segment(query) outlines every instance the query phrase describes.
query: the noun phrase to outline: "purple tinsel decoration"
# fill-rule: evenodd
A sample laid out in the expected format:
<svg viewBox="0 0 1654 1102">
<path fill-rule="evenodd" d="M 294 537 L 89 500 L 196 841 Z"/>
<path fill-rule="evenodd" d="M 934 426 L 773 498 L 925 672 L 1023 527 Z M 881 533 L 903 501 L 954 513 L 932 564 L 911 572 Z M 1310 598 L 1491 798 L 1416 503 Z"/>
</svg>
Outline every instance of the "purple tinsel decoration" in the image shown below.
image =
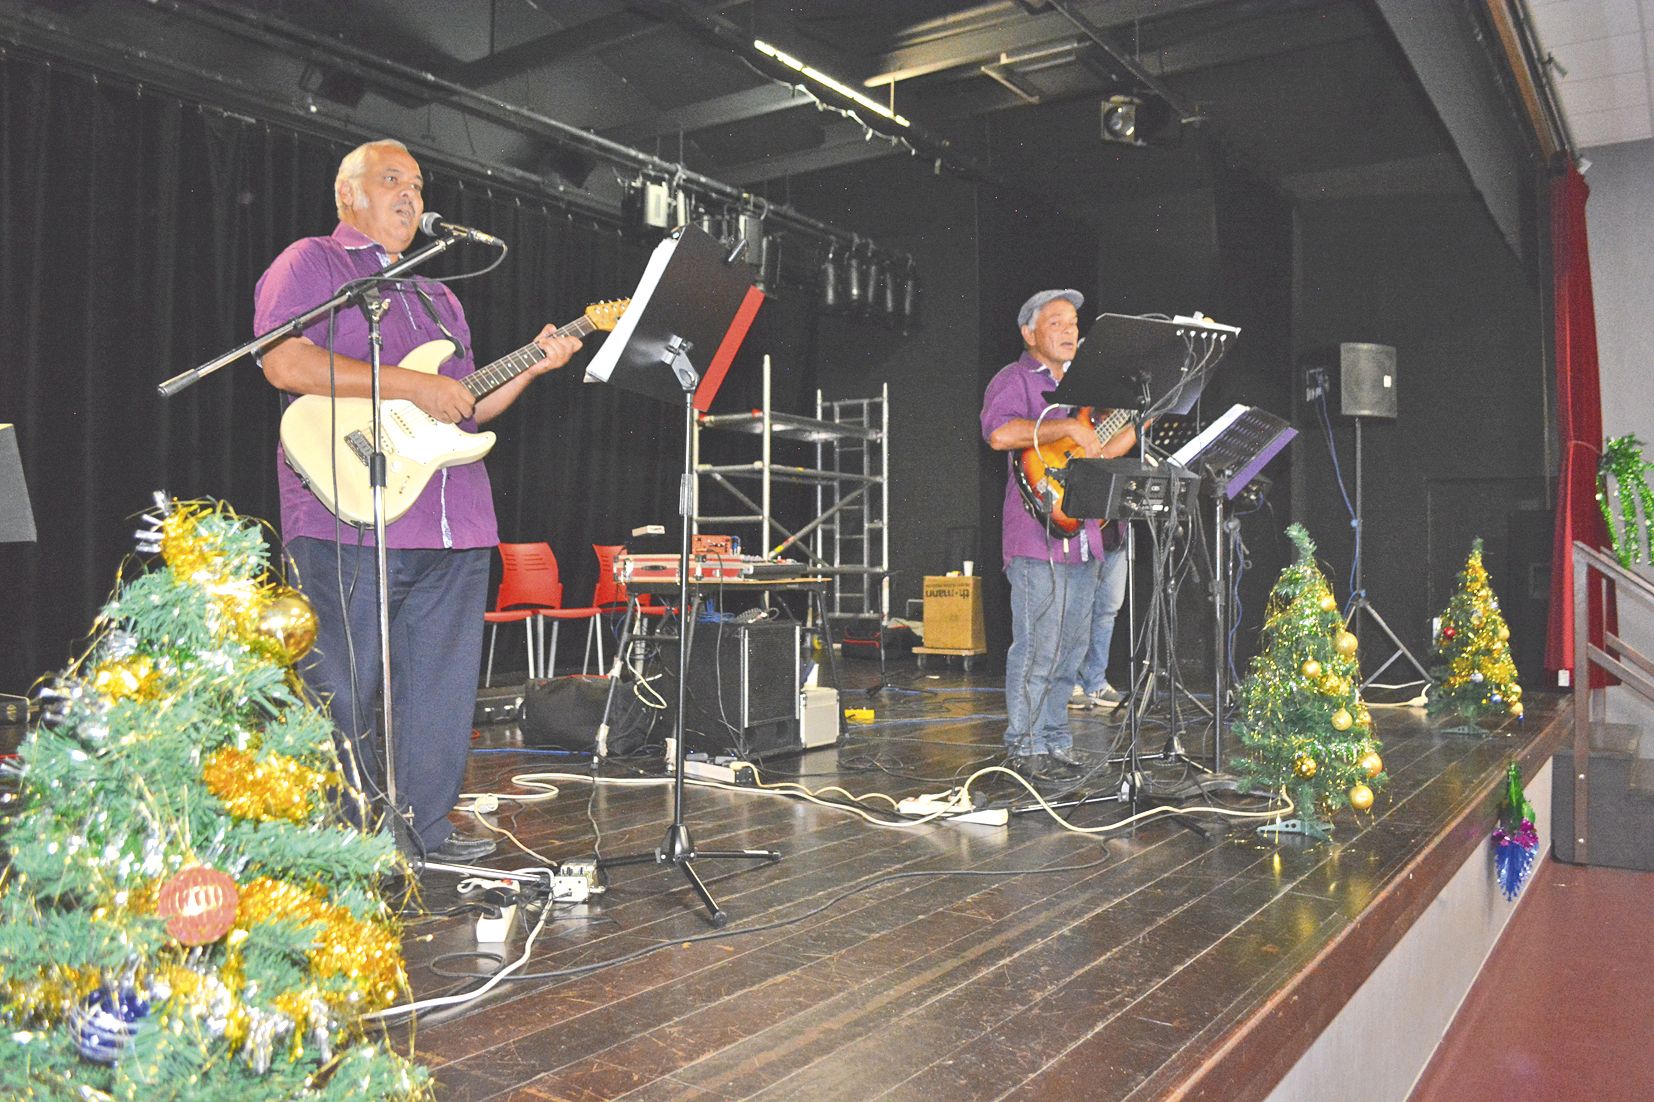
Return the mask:
<svg viewBox="0 0 1654 1102">
<path fill-rule="evenodd" d="M 1539 845 L 1537 830 L 1532 821 L 1524 818 L 1513 833 L 1500 828 L 1495 830 L 1492 837 L 1495 847 L 1495 857 L 1498 881 L 1507 900 L 1513 900 L 1531 873 L 1535 864 Z"/>
</svg>

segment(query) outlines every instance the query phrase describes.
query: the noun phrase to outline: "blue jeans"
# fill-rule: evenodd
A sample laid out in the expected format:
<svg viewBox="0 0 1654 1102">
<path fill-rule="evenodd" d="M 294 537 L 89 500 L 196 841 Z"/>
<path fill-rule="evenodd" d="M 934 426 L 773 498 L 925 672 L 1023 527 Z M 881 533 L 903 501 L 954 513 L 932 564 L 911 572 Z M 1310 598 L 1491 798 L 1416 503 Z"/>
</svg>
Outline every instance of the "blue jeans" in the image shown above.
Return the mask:
<svg viewBox="0 0 1654 1102">
<path fill-rule="evenodd" d="M 1107 683 L 1107 668 L 1117 617 L 1124 603 L 1127 589 L 1130 542 L 1106 554 L 1100 572 L 1092 607 L 1090 644 L 1081 665 L 1078 685 L 1088 694 L 1100 691 Z"/>
<path fill-rule="evenodd" d="M 1091 635 L 1091 612 L 1100 569 L 1097 560 L 1072 564 L 1014 557 L 1006 570 L 1011 584 L 1012 642 L 1007 656 L 1006 693 L 1008 724 L 1004 737 L 1008 753 L 1015 755 L 1041 754 L 1073 746 L 1066 705 Z"/>
<path fill-rule="evenodd" d="M 469 750 L 479 676 L 491 548 L 461 550 L 392 548 L 387 551 L 396 783 L 399 802 L 414 811 L 413 829 L 428 852 L 441 845 L 453 829 L 447 818 L 458 800 Z M 286 552 L 298 569 L 301 586 L 319 618 L 317 643 L 298 665 L 307 686 L 329 704 L 347 779 L 355 780 L 371 798 L 385 783 L 376 713 L 380 682 L 375 550 L 351 544 L 341 547 L 345 604 L 342 611 L 335 545 L 329 541 L 298 536 L 287 543 Z"/>
</svg>

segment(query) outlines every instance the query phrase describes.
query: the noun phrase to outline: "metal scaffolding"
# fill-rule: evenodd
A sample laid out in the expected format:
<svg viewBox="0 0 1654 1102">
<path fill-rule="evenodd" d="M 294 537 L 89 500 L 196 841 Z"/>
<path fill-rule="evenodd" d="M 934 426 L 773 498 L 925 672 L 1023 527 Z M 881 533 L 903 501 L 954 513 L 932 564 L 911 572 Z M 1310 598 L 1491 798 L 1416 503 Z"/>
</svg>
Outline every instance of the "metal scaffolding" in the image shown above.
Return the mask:
<svg viewBox="0 0 1654 1102">
<path fill-rule="evenodd" d="M 881 627 L 889 621 L 889 582 L 888 385 L 874 398 L 826 400 L 817 390 L 815 418 L 779 413 L 771 409 L 771 362 L 764 357 L 762 408 L 748 413 L 704 415 L 697 419 L 693 438 L 696 503 L 692 528 L 740 525 L 758 528 L 758 547 L 767 558 L 791 553 L 807 559 L 814 570 L 833 579 L 829 615 L 839 619 L 877 619 Z M 700 432 L 708 428 L 759 435 L 761 456 L 753 462 L 717 465 L 700 462 Z M 772 512 L 773 488 L 777 482 L 813 486 L 816 514 L 794 530 L 778 520 Z M 772 441 L 779 438 L 812 444 L 815 451 L 814 466 L 783 465 L 773 461 Z M 708 481 L 723 490 L 749 512 L 710 514 L 701 512 L 703 483 Z M 757 483 L 757 498 L 736 482 Z"/>
</svg>

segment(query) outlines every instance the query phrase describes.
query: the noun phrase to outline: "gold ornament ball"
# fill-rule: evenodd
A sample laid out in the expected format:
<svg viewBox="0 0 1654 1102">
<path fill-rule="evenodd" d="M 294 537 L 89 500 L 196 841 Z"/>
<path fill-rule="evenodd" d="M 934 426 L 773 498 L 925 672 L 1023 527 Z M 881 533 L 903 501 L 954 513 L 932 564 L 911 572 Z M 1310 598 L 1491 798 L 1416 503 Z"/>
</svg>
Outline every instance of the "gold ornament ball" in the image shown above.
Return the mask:
<svg viewBox="0 0 1654 1102">
<path fill-rule="evenodd" d="M 143 699 L 151 695 L 158 677 L 151 659 L 144 655 L 132 655 L 125 658 L 102 663 L 95 669 L 93 677 L 93 687 L 99 694 L 116 701 L 129 697 Z"/>
<path fill-rule="evenodd" d="M 1334 597 L 1330 594 L 1325 594 L 1320 598 L 1319 607 L 1323 612 L 1330 612 L 1335 611 L 1337 607 L 1337 603 Z"/>
<path fill-rule="evenodd" d="M 254 633 L 278 661 L 289 666 L 305 655 L 315 643 L 317 632 L 317 617 L 308 599 L 297 590 L 284 587 L 276 591 L 260 612 L 254 627 Z"/>
<path fill-rule="evenodd" d="M 1509 706 L 1508 710 L 1509 714 L 1515 717 L 1519 717 L 1523 715 L 1524 711 L 1524 705 L 1520 702 L 1512 702 Z"/>
<path fill-rule="evenodd" d="M 1330 721 L 1334 729 L 1341 732 L 1346 731 L 1353 725 L 1354 719 L 1349 711 L 1341 707 L 1333 713 Z"/>
<path fill-rule="evenodd" d="M 1360 812 L 1368 811 L 1372 807 L 1374 800 L 1374 793 L 1366 784 L 1358 783 L 1349 790 L 1348 795 L 1351 807 Z"/>
<path fill-rule="evenodd" d="M 1383 764 L 1379 755 L 1374 751 L 1369 751 L 1358 760 L 1358 765 L 1370 779 L 1377 776 L 1383 771 Z"/>
<path fill-rule="evenodd" d="M 1293 770 L 1295 775 L 1306 780 L 1314 777 L 1318 768 L 1316 761 L 1306 752 L 1300 751 L 1293 756 Z"/>
<path fill-rule="evenodd" d="M 1313 658 L 1309 658 L 1302 664 L 1301 671 L 1305 677 L 1311 679 L 1316 679 L 1320 677 L 1322 673 L 1322 666 L 1320 662 Z"/>
<path fill-rule="evenodd" d="M 1344 688 L 1344 680 L 1334 673 L 1328 672 L 1320 679 L 1319 687 L 1324 694 L 1332 696 L 1342 695 Z"/>
<path fill-rule="evenodd" d="M 1520 686 L 1516 684 L 1511 684 L 1505 694 L 1509 700 L 1513 702 L 1519 700 L 1523 694 Z"/>
<path fill-rule="evenodd" d="M 1353 657 L 1358 648 L 1358 639 L 1352 632 L 1344 631 L 1338 634 L 1335 640 L 1335 647 L 1340 655 L 1347 657 Z"/>
<path fill-rule="evenodd" d="M 1502 641 L 1507 641 L 1510 637 L 1510 631 L 1507 625 L 1501 624 L 1496 633 L 1498 639 Z"/>
</svg>

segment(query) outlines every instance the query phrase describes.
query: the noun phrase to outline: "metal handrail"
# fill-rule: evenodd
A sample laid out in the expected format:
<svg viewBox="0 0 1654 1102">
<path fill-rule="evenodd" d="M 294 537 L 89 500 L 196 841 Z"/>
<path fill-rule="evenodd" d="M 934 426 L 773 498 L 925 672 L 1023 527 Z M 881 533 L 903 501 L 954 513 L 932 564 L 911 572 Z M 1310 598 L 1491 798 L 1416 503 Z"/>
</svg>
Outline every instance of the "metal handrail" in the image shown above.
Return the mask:
<svg viewBox="0 0 1654 1102">
<path fill-rule="evenodd" d="M 1654 583 L 1626 569 L 1616 559 L 1576 540 L 1572 545 L 1574 650 L 1573 687 L 1574 702 L 1573 745 L 1574 790 L 1573 813 L 1574 861 L 1588 864 L 1588 760 L 1592 705 L 1602 701 L 1602 690 L 1590 687 L 1592 666 L 1610 673 L 1643 698 L 1654 703 L 1654 660 L 1626 642 L 1622 636 L 1603 627 L 1601 647 L 1590 640 L 1589 610 L 1593 584 L 1602 588 L 1603 607 L 1622 596 L 1634 599 L 1654 610 Z"/>
</svg>

